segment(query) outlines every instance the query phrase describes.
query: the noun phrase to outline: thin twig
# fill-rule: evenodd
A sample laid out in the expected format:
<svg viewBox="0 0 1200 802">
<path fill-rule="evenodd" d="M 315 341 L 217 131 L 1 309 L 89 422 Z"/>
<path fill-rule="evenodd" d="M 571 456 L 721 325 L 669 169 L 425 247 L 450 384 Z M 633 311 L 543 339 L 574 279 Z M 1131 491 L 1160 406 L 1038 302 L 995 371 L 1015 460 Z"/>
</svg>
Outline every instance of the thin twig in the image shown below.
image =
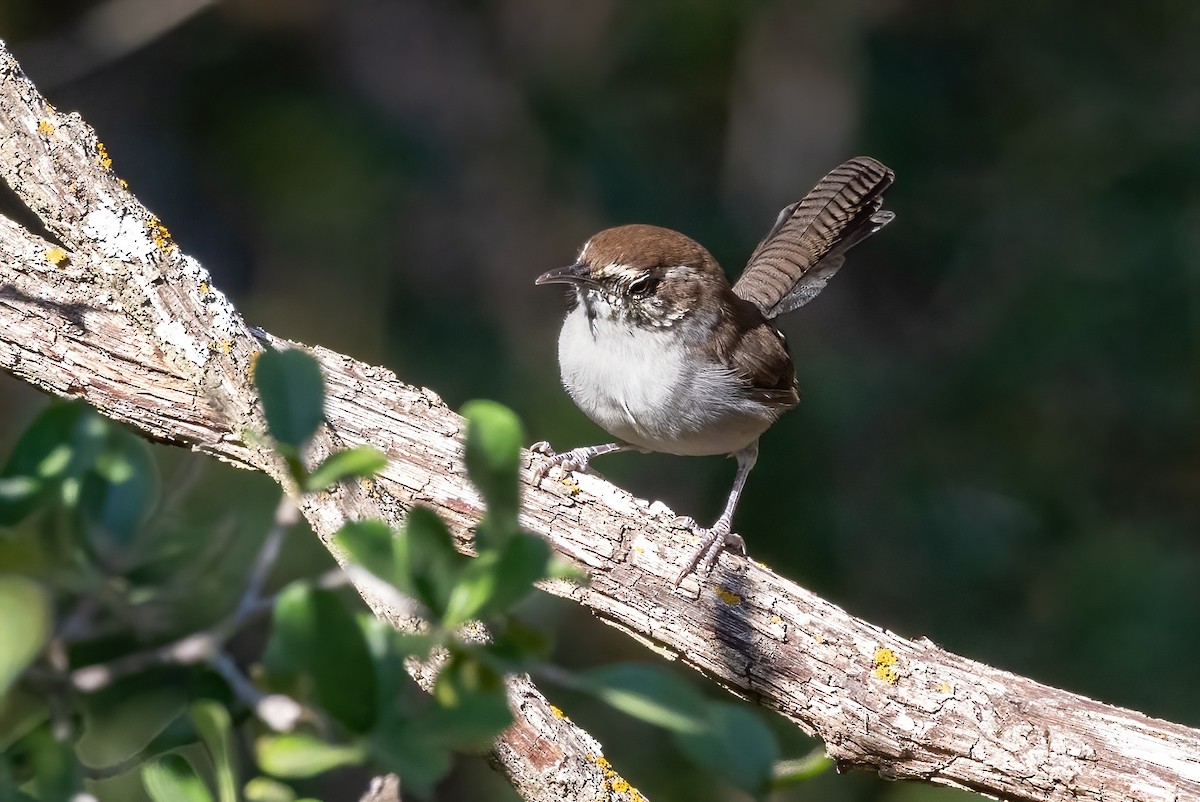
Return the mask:
<svg viewBox="0 0 1200 802">
<path fill-rule="evenodd" d="M 191 634 L 160 647 L 130 654 L 108 662 L 80 668 L 71 673 L 71 683 L 80 691 L 93 692 L 101 689 L 120 679 L 153 667 L 171 665 L 192 665 L 213 660 L 221 643 L 212 630 L 206 631 Z"/>
<path fill-rule="evenodd" d="M 290 732 L 305 714 L 305 708 L 297 701 L 283 694 L 264 694 L 239 670 L 231 657 L 224 652 L 218 652 L 210 662 L 215 671 L 223 677 L 240 700 L 254 711 L 259 719 L 274 731 L 281 732 Z"/>
<path fill-rule="evenodd" d="M 236 609 L 225 624 L 236 629 L 256 607 L 260 599 L 262 589 L 277 559 L 287 532 L 299 520 L 299 510 L 293 497 L 287 493 L 283 493 L 276 508 L 272 525 L 265 538 Z"/>
</svg>

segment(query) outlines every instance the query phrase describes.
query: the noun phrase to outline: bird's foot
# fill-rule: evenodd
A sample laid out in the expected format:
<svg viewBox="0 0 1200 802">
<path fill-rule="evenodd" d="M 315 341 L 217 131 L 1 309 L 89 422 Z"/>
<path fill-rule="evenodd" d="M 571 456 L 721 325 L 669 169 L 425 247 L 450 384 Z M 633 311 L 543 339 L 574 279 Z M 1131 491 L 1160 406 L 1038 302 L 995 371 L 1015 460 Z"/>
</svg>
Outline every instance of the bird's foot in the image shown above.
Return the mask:
<svg viewBox="0 0 1200 802">
<path fill-rule="evenodd" d="M 730 531 L 730 524 L 719 521 L 710 529 L 694 527 L 695 521 L 691 521 L 695 533 L 700 536 L 701 540 L 686 562 L 674 581 L 675 586 L 679 586 L 685 578 L 699 568 L 699 573 L 706 575 L 711 571 L 723 548 L 728 547 L 735 549 L 744 556 L 747 552 L 744 540 L 741 536 Z"/>
<path fill-rule="evenodd" d="M 590 460 L 595 454 L 595 449 L 590 447 L 580 447 L 560 454 L 556 453 L 548 441 L 540 441 L 530 446 L 530 452 L 547 457 L 533 467 L 532 476 L 535 486 L 555 468 L 559 469 L 563 475 L 577 471 L 581 472 L 586 471 Z"/>
</svg>

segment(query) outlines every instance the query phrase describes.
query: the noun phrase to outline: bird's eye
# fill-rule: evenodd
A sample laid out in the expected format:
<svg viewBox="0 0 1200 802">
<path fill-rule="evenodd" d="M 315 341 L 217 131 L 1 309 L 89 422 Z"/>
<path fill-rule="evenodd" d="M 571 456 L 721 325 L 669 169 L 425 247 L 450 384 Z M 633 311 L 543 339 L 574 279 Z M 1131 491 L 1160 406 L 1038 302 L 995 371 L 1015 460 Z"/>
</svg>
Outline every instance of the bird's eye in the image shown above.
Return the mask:
<svg viewBox="0 0 1200 802">
<path fill-rule="evenodd" d="M 632 281 L 629 286 L 629 292 L 632 296 L 639 297 L 643 297 L 653 292 L 658 281 L 648 273 Z"/>
</svg>

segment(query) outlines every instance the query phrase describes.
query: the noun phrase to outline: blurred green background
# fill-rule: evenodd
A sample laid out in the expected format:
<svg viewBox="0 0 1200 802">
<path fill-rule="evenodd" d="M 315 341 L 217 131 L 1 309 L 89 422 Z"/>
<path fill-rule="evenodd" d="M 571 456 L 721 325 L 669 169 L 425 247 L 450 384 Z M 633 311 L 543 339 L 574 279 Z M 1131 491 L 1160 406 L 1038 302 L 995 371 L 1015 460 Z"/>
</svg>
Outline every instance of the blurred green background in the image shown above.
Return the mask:
<svg viewBox="0 0 1200 802">
<path fill-rule="evenodd" d="M 532 282 L 537 273 L 567 263 L 592 232 L 635 220 L 675 227 L 704 242 L 732 275 L 780 209 L 847 156 L 873 154 L 898 173 L 888 200 L 897 222 L 861 248 L 818 300 L 784 320 L 805 400 L 767 434 L 735 524 L 755 557 L 872 622 L 1045 682 L 1196 727 L 1200 719 L 1194 676 L 1200 657 L 1200 54 L 1200 5 L 1182 0 L 1139 3 L 818 3 L 718 0 L 424 0 L 3 0 L 0 34 L 56 106 L 80 112 L 107 145 L 116 169 L 256 326 L 387 366 L 456 405 L 490 396 L 519 411 L 533 439 L 570 447 L 603 439 L 559 388 L 554 358 L 563 297 Z M 657 732 L 570 695 L 551 696 L 600 739 L 615 767 L 652 799 L 740 799 L 689 767 Z M 705 522 L 718 514 L 734 470 L 730 460 L 621 455 L 596 462 L 608 478 Z M 546 601 L 529 612 L 556 632 L 558 659 L 570 666 L 648 657 L 642 648 L 564 603 Z M 777 798 L 791 800 L 933 800 L 960 794 L 830 772 Z M 212 514 L 271 508 L 271 485 L 208 463 L 193 498 Z M 0 376 L 0 454 L 46 401 L 20 382 Z M 512 799 L 503 782 L 469 759 L 438 799 Z M 788 755 L 802 754 L 813 745 L 781 724 Z"/>
</svg>

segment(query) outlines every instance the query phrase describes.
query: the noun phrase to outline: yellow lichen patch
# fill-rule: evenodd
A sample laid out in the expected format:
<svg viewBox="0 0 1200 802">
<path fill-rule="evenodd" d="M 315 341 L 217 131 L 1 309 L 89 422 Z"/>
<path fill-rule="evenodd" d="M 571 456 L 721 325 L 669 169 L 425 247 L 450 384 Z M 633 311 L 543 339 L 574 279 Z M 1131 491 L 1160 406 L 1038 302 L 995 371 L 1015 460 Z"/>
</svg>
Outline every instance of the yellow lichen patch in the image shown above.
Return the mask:
<svg viewBox="0 0 1200 802">
<path fill-rule="evenodd" d="M 256 366 L 261 352 L 254 352 L 250 357 L 249 364 L 247 371 L 247 379 L 253 384 Z"/>
<path fill-rule="evenodd" d="M 129 188 L 128 182 L 124 178 L 118 179 L 120 185 L 123 189 L 128 190 Z"/>
<path fill-rule="evenodd" d="M 741 604 L 742 600 L 743 600 L 741 596 L 726 589 L 719 586 L 716 591 L 718 597 L 727 605 L 734 606 Z"/>
<path fill-rule="evenodd" d="M 898 658 L 894 651 L 885 647 L 878 647 L 874 656 L 875 669 L 871 672 L 873 676 L 890 684 L 895 684 L 899 678 L 899 674 L 895 667 L 898 662 Z"/>
<path fill-rule="evenodd" d="M 53 136 L 56 130 L 53 124 L 47 119 L 41 119 L 38 124 L 37 129 L 40 134 L 47 137 Z"/>
<path fill-rule="evenodd" d="M 595 762 L 603 770 L 605 790 L 612 794 L 623 795 L 631 802 L 645 802 L 645 798 L 639 791 L 612 769 L 611 764 L 603 757 L 588 755 L 587 757 Z"/>
<path fill-rule="evenodd" d="M 97 156 L 97 162 L 103 169 L 110 169 L 112 166 L 112 161 L 108 153 L 106 148 L 102 142 L 97 142 L 96 146 Z"/>
<path fill-rule="evenodd" d="M 217 342 L 210 342 L 209 345 L 210 350 L 216 353 L 227 354 L 231 353 L 232 349 L 232 341 L 228 340 L 224 340 Z"/>
<path fill-rule="evenodd" d="M 573 476 L 569 474 L 562 477 L 561 484 L 568 489 L 569 494 L 573 496 L 578 494 L 581 490 L 580 486 Z"/>
<path fill-rule="evenodd" d="M 561 709 L 553 705 L 549 706 L 551 712 L 556 718 L 569 721 L 568 717 L 565 714 Z"/>
<path fill-rule="evenodd" d="M 206 282 L 201 282 L 198 286 L 198 291 L 201 296 L 207 296 L 211 290 L 210 285 Z"/>
<path fill-rule="evenodd" d="M 151 215 L 150 219 L 147 222 L 147 227 L 151 234 L 156 246 L 161 250 L 168 250 L 175 247 L 169 231 L 156 216 Z"/>
<path fill-rule="evenodd" d="M 937 683 L 936 689 L 938 692 L 947 694 L 952 693 L 953 689 L 952 685 L 949 682 L 944 681 Z"/>
<path fill-rule="evenodd" d="M 55 246 L 48 249 L 45 253 L 46 260 L 51 264 L 57 266 L 61 266 L 69 260 L 69 255 L 63 248 Z"/>
</svg>

